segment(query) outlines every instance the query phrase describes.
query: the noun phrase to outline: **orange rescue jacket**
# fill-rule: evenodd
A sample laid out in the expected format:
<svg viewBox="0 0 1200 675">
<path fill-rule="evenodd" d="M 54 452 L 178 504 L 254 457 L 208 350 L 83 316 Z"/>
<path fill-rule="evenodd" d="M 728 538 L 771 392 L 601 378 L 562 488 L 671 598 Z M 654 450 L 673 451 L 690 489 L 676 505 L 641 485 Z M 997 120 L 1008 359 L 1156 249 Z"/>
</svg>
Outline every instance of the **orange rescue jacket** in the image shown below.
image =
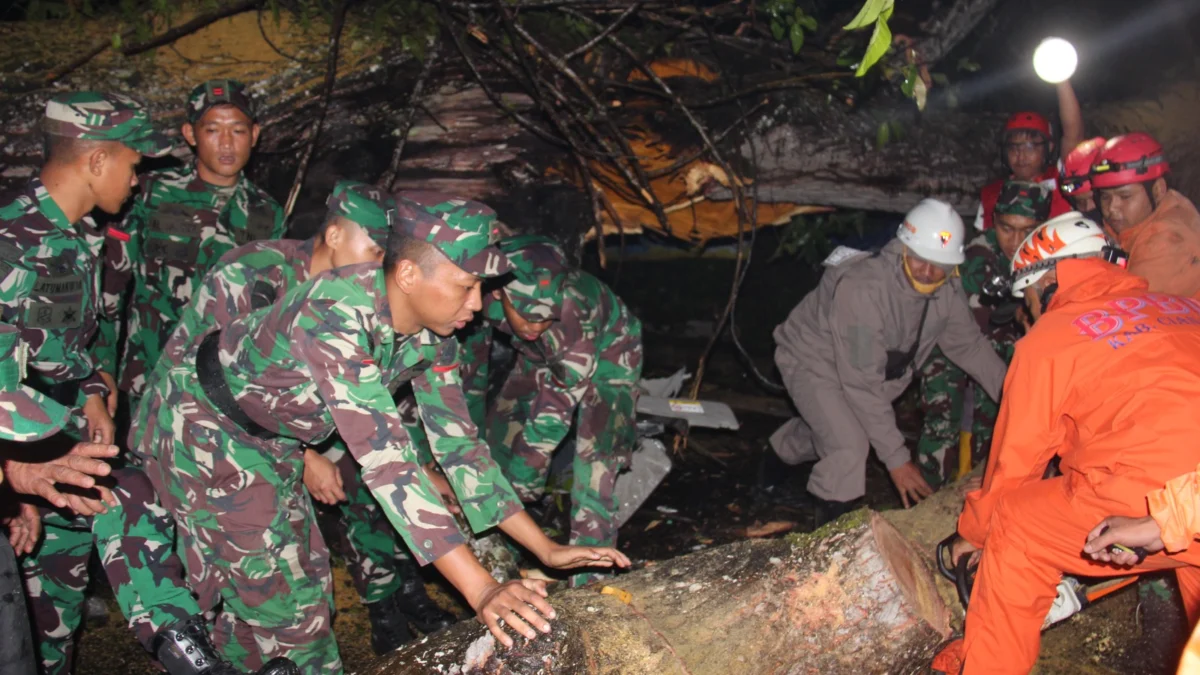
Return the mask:
<svg viewBox="0 0 1200 675">
<path fill-rule="evenodd" d="M 1129 271 L 1146 279 L 1151 291 L 1195 297 L 1200 291 L 1200 214 L 1190 200 L 1172 189 L 1147 219 L 1137 225 L 1127 229 L 1118 236 L 1119 245 L 1129 254 Z"/>
<path fill-rule="evenodd" d="M 1062 260 L 1057 266 L 1059 289 L 1031 331 L 1019 341 L 1005 381 L 1001 407 L 982 488 L 968 494 L 958 525 L 959 534 L 979 548 L 986 544 L 990 520 L 999 500 L 1019 486 L 1041 480 L 1048 462 L 1058 454 L 1070 491 L 1089 490 L 1112 501 L 1114 515 L 1147 516 L 1145 495 L 1200 464 L 1200 415 L 1196 415 L 1196 401 L 1200 399 L 1200 300 L 1149 292 L 1145 280 L 1098 259 Z"/>
</svg>

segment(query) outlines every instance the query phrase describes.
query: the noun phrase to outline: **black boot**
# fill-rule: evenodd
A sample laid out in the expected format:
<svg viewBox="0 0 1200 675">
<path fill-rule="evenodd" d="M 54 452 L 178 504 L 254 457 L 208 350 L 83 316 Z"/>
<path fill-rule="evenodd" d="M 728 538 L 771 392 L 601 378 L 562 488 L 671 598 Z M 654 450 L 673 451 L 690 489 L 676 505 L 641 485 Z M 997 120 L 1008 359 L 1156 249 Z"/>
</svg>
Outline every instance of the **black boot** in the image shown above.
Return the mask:
<svg viewBox="0 0 1200 675">
<path fill-rule="evenodd" d="M 171 624 L 159 630 L 153 639 L 152 648 L 156 657 L 170 675 L 300 675 L 300 671 L 292 661 L 284 658 L 274 658 L 255 673 L 246 673 L 220 657 L 211 640 L 204 618 L 198 615 Z"/>
<path fill-rule="evenodd" d="M 386 600 L 393 602 L 396 608 L 410 619 L 415 627 L 424 634 L 430 634 L 441 630 L 457 622 L 457 617 L 441 609 L 429 596 L 417 569 L 413 566 L 412 570 L 405 570 L 406 580 L 400 589 Z"/>
<path fill-rule="evenodd" d="M 393 601 L 393 596 L 367 605 L 372 632 L 371 637 L 371 646 L 376 655 L 384 655 L 411 641 L 414 637 L 408 626 L 408 617 L 398 609 Z"/>
<path fill-rule="evenodd" d="M 857 500 L 845 502 L 826 500 L 814 497 L 816 502 L 815 515 L 815 528 L 819 528 L 824 525 L 836 520 L 846 514 L 856 510 L 859 506 Z"/>
</svg>

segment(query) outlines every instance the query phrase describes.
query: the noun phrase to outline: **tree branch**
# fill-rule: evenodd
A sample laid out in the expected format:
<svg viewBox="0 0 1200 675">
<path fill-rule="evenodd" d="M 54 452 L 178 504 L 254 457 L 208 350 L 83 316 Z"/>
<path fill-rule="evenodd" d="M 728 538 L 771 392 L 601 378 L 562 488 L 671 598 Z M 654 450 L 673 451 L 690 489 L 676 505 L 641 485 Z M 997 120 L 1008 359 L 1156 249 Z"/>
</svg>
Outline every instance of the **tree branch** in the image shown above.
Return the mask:
<svg viewBox="0 0 1200 675">
<path fill-rule="evenodd" d="M 917 51 L 919 63 L 931 64 L 940 60 L 971 33 L 977 24 L 996 7 L 1000 0 L 958 0 L 943 11 L 934 13 L 933 17 L 920 27 L 927 34 L 912 47 Z M 902 49 L 898 58 L 903 58 Z"/>
<path fill-rule="evenodd" d="M 337 66 L 341 35 L 344 27 L 347 11 L 352 0 L 341 0 L 335 9 L 330 31 L 329 51 L 322 100 L 317 117 L 313 125 L 309 142 L 299 162 L 295 178 L 285 206 L 284 217 L 285 223 L 290 217 L 303 183 L 307 168 L 313 154 L 325 120 L 336 81 Z"/>
<path fill-rule="evenodd" d="M 187 22 L 171 29 L 142 43 L 127 46 L 120 49 L 120 53 L 126 56 L 132 56 L 172 42 L 197 31 L 221 19 L 256 9 L 260 0 L 243 0 L 218 9 L 210 13 L 198 16 Z"/>
<path fill-rule="evenodd" d="M 410 94 L 409 104 L 403 112 L 398 130 L 398 139 L 390 162 L 388 167 L 376 183 L 385 190 L 391 192 L 403 153 L 406 141 L 416 117 L 416 112 L 424 92 L 424 87 L 438 57 L 439 45 L 435 38 L 434 43 Z"/>
</svg>

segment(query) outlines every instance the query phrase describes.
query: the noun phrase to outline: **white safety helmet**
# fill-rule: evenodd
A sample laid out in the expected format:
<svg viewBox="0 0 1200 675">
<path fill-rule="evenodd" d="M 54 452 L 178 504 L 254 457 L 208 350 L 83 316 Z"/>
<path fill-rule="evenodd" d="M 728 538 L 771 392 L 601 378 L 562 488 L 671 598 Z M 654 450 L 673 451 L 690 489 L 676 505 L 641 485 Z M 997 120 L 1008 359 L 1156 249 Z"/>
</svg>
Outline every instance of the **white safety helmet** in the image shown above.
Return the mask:
<svg viewBox="0 0 1200 675">
<path fill-rule="evenodd" d="M 1098 225 L 1078 212 L 1069 212 L 1047 221 L 1026 237 L 1014 256 L 1011 265 L 1013 279 L 1012 292 L 1015 297 L 1024 297 L 1024 289 L 1033 285 L 1055 266 L 1060 259 L 1099 257 L 1110 251 L 1116 251 Z"/>
<path fill-rule="evenodd" d="M 933 198 L 926 198 L 908 212 L 897 231 L 897 238 L 914 254 L 922 259 L 935 264 L 955 266 L 964 263 L 965 232 L 962 219 L 949 204 Z"/>
</svg>

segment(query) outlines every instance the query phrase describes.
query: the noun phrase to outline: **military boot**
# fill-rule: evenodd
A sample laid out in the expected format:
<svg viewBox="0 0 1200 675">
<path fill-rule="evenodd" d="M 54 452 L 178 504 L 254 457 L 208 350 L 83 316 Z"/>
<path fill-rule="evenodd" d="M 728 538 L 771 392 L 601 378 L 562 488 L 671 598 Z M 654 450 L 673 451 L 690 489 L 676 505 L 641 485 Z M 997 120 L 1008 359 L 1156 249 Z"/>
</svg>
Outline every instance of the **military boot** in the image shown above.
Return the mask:
<svg viewBox="0 0 1200 675">
<path fill-rule="evenodd" d="M 403 576 L 405 580 L 400 589 L 385 601 L 393 602 L 396 608 L 410 619 L 414 626 L 423 634 L 431 634 L 456 623 L 457 617 L 441 609 L 428 595 L 418 569 L 411 561 L 401 562 L 397 573 Z"/>
<path fill-rule="evenodd" d="M 159 630 L 153 639 L 152 647 L 156 657 L 170 675 L 301 675 L 298 667 L 287 658 L 273 658 L 255 673 L 247 673 L 221 657 L 212 642 L 204 618 L 198 615 L 171 624 Z"/>
<path fill-rule="evenodd" d="M 367 604 L 368 613 L 371 626 L 371 646 L 376 655 L 384 655 L 411 641 L 414 637 L 408 626 L 408 617 L 397 608 L 393 599 L 398 593 L 379 601 Z"/>
</svg>

